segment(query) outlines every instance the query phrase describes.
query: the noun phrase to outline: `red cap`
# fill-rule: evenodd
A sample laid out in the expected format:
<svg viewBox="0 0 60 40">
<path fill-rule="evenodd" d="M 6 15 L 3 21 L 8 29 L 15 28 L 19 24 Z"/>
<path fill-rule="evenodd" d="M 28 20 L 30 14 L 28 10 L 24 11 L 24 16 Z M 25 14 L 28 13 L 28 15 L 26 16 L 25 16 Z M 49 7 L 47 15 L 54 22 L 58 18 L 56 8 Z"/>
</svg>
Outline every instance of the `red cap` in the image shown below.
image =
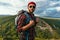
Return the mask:
<svg viewBox="0 0 60 40">
<path fill-rule="evenodd" d="M 28 6 L 31 4 L 34 4 L 36 7 L 36 3 L 34 2 L 30 2 L 29 1 Z"/>
</svg>

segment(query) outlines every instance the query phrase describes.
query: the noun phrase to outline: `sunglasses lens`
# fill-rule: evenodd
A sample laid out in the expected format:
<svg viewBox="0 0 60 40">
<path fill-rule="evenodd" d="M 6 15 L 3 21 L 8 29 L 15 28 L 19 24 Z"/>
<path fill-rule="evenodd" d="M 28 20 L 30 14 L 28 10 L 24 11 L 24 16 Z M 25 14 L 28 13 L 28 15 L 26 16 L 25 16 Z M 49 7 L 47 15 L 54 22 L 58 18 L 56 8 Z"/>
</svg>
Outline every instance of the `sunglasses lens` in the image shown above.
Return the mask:
<svg viewBox="0 0 60 40">
<path fill-rule="evenodd" d="M 35 6 L 32 7 L 35 8 Z"/>
<path fill-rule="evenodd" d="M 31 9 L 32 7 L 35 8 L 35 6 L 30 6 Z"/>
</svg>

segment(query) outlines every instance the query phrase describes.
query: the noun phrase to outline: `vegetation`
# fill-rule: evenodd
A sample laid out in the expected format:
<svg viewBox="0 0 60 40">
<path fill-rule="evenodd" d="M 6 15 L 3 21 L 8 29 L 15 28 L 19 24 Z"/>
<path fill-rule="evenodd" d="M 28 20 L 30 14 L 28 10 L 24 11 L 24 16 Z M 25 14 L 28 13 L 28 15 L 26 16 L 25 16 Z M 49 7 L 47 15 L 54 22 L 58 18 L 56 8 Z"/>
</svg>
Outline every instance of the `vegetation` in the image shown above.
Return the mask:
<svg viewBox="0 0 60 40">
<path fill-rule="evenodd" d="M 35 40 L 47 40 L 56 39 L 60 39 L 60 24 L 59 26 L 60 20 L 47 19 L 45 18 L 46 19 L 42 18 L 39 18 L 43 20 L 43 22 L 46 22 L 45 25 L 46 23 L 49 24 L 53 31 L 52 34 L 49 29 L 46 29 L 44 30 L 37 26 L 43 26 L 41 27 L 46 26 L 42 24 L 45 24 L 40 22 L 42 21 L 39 22 L 35 28 L 36 28 L 36 36 Z M 15 24 L 14 25 L 15 16 L 7 16 L 3 17 L 3 15 L 0 19 L 0 40 L 19 40 L 18 36 L 17 35 Z M 48 27 L 47 24 L 46 27 Z M 54 27 L 54 25 L 55 25 L 55 26 Z"/>
</svg>

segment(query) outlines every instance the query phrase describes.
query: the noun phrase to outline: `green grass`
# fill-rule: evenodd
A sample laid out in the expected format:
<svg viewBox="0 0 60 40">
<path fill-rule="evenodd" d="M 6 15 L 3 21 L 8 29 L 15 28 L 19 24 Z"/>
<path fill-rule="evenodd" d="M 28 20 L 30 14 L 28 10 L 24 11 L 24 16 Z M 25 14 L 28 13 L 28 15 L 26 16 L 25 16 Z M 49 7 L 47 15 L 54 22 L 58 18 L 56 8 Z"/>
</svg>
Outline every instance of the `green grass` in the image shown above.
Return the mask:
<svg viewBox="0 0 60 40">
<path fill-rule="evenodd" d="M 0 38 L 0 40 L 3 40 L 3 38 Z"/>
<path fill-rule="evenodd" d="M 0 40 L 4 40 L 2 39 L 7 38 L 7 40 L 10 40 L 8 39 L 13 40 L 19 40 L 17 35 L 16 30 L 14 23 L 15 16 L 4 16 L 6 17 L 1 17 L 0 20 L 0 26 L 1 24 L 0 29 L 1 29 L 0 32 Z M 51 19 L 48 18 L 40 18 L 42 19 L 46 22 L 52 27 L 54 31 L 53 36 L 48 30 L 44 30 L 44 31 L 37 27 L 36 28 L 36 36 L 35 40 L 48 40 L 55 39 L 53 40 L 57 39 L 60 39 L 60 20 L 55 19 L 57 20 L 53 19 L 49 18 Z M 53 25 L 53 23 L 56 27 L 55 29 Z M 42 25 L 40 22 L 38 25 Z"/>
</svg>

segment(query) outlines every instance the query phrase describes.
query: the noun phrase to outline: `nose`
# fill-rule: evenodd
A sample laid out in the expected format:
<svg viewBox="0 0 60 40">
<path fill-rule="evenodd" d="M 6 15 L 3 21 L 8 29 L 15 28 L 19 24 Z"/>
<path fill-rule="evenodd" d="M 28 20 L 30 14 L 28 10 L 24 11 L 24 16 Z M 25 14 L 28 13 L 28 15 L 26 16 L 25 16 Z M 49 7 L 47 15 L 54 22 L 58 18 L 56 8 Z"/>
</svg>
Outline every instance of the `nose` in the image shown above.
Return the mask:
<svg viewBox="0 0 60 40">
<path fill-rule="evenodd" d="M 31 9 L 32 10 L 34 10 L 33 6 Z"/>
<path fill-rule="evenodd" d="M 34 10 L 32 7 L 31 10 Z"/>
</svg>

